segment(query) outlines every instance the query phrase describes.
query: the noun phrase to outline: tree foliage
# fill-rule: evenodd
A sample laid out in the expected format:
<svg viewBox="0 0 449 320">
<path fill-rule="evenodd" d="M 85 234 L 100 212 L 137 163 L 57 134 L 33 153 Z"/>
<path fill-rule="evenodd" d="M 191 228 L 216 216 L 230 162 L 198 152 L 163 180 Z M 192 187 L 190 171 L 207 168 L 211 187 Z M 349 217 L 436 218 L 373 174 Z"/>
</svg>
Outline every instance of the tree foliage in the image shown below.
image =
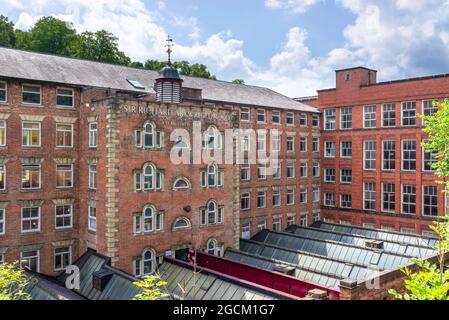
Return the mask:
<svg viewBox="0 0 449 320">
<path fill-rule="evenodd" d="M 432 230 L 438 234 L 439 240 L 434 247 L 438 254 L 438 264 L 432 264 L 428 261 L 417 259 L 412 260 L 418 267 L 418 272 L 412 272 L 408 269 L 401 270 L 406 275 L 405 286 L 407 292 L 401 293 L 394 290 L 390 290 L 390 294 L 394 297 L 401 300 L 449 300 L 449 270 L 445 270 L 445 256 L 449 251 L 449 215 L 431 225 Z M 428 141 L 421 144 L 426 152 L 432 153 L 436 156 L 437 161 L 431 165 L 436 170 L 436 174 L 440 179 L 438 182 L 444 185 L 444 192 L 449 193 L 449 104 L 449 99 L 441 103 L 434 102 L 434 106 L 438 107 L 438 111 L 434 114 L 429 116 L 422 116 L 425 126 L 423 131 L 428 134 Z"/>
<path fill-rule="evenodd" d="M 143 289 L 143 292 L 135 296 L 132 300 L 152 300 L 150 301 L 158 300 L 162 300 L 168 298 L 169 296 L 167 293 L 163 292 L 163 287 L 167 286 L 167 282 L 162 281 L 159 276 L 149 276 L 145 277 L 139 282 L 134 282 L 135 285 Z"/>
<path fill-rule="evenodd" d="M 203 64 L 191 64 L 187 61 L 180 61 L 172 63 L 173 67 L 179 70 L 179 74 L 192 77 L 197 77 L 216 80 L 216 77 L 208 71 L 207 66 Z M 144 65 L 144 68 L 150 70 L 158 71 L 168 65 L 168 62 L 164 61 L 152 60 L 147 60 Z"/>
<path fill-rule="evenodd" d="M 16 38 L 14 31 L 14 24 L 6 17 L 2 15 L 0 15 L 0 46 L 10 47 L 14 47 L 15 46 Z"/>
<path fill-rule="evenodd" d="M 243 84 L 241 85 L 245 84 L 245 81 L 243 79 L 236 79 L 232 81 L 232 83 L 237 84 Z"/>
<path fill-rule="evenodd" d="M 15 265 L 9 264 L 0 264 L 0 300 L 30 300 L 31 296 L 24 290 L 28 282 L 28 278 L 24 274 L 24 270 L 19 268 Z"/>
</svg>

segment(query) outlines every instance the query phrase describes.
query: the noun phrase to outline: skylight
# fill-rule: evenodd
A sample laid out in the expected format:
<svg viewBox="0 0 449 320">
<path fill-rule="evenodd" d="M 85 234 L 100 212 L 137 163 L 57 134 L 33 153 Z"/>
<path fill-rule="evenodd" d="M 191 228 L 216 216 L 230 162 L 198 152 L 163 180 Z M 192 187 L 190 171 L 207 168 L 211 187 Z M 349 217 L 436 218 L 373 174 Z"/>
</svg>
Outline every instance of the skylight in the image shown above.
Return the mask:
<svg viewBox="0 0 449 320">
<path fill-rule="evenodd" d="M 139 81 L 135 80 L 133 80 L 127 79 L 127 80 L 134 88 L 139 89 L 145 89 L 145 88 Z"/>
</svg>

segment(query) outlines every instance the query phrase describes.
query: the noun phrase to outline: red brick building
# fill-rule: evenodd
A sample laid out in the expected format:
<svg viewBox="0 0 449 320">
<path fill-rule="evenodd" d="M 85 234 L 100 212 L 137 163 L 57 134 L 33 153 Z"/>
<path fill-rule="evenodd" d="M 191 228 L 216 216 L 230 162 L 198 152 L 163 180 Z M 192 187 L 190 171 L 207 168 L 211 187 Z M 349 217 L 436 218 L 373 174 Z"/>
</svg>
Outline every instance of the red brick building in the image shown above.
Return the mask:
<svg viewBox="0 0 449 320">
<path fill-rule="evenodd" d="M 432 106 L 432 101 L 447 98 L 449 93 L 449 75 L 442 75 L 377 83 L 377 71 L 360 67 L 336 71 L 336 88 L 318 91 L 318 97 L 300 98 L 296 100 L 321 108 L 323 115 L 322 140 L 322 159 L 321 163 L 323 172 L 322 187 L 322 218 L 335 223 L 361 225 L 366 227 L 429 235 L 430 230 L 428 226 L 436 217 L 446 214 L 445 201 L 441 186 L 435 184 L 436 177 L 431 170 L 432 155 L 424 153 L 420 143 L 427 138 L 422 129 L 422 121 L 417 115 L 422 114 L 430 115 L 437 109 Z"/>
<path fill-rule="evenodd" d="M 262 228 L 282 229 L 291 224 L 308 224 L 320 219 L 320 165 L 320 120 L 318 110 L 264 88 L 188 77 L 179 78 L 171 68 L 158 72 L 0 48 L 0 261 L 18 261 L 34 270 L 48 274 L 60 271 L 90 248 L 111 258 L 113 266 L 132 274 L 141 275 L 151 272 L 164 255 L 184 259 L 188 249 L 195 248 L 221 256 L 226 248 L 237 248 L 240 236 L 247 237 Z M 214 155 L 224 148 L 227 129 L 279 129 L 278 137 L 264 132 L 249 140 L 231 139 L 231 148 L 254 149 L 268 154 L 277 149 L 280 155 L 274 176 L 260 163 L 238 166 L 232 162 L 195 161 L 195 152 L 188 156 L 189 164 L 175 164 L 172 160 L 172 150 L 209 151 Z M 186 140 L 173 134 L 173 129 L 183 129 L 190 137 Z"/>
</svg>

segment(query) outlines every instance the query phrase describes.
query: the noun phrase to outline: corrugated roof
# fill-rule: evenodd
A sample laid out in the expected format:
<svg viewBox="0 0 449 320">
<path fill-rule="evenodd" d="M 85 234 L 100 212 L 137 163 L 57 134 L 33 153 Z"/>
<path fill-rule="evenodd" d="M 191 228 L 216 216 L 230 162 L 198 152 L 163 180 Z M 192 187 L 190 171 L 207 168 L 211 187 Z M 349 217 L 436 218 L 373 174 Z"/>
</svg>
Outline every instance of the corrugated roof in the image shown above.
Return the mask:
<svg viewBox="0 0 449 320">
<path fill-rule="evenodd" d="M 158 72 L 147 70 L 83 60 L 6 48 L 0 48 L 0 77 L 16 78 L 36 81 L 40 81 L 79 86 L 101 87 L 140 93 L 149 93 L 154 94 L 154 82 L 158 76 Z M 315 108 L 301 103 L 267 88 L 255 86 L 235 84 L 229 82 L 182 76 L 184 86 L 190 88 L 201 89 L 203 99 L 209 101 L 218 101 L 228 103 L 251 105 L 310 112 L 320 112 Z M 144 86 L 145 90 L 135 88 L 127 80 L 137 80 Z"/>
</svg>

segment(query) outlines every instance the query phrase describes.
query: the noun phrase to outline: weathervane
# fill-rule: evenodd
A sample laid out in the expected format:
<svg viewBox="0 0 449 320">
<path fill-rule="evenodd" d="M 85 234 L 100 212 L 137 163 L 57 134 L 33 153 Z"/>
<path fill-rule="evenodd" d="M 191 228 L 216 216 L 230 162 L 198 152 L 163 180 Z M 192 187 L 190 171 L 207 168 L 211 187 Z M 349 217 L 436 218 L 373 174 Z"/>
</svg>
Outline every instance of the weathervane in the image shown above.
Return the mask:
<svg viewBox="0 0 449 320">
<path fill-rule="evenodd" d="M 173 43 L 173 39 L 170 38 L 170 36 L 168 36 L 167 43 L 166 45 L 167 51 L 166 51 L 168 55 L 168 64 L 171 65 L 171 53 L 173 52 L 172 49 L 174 45 Z"/>
</svg>

